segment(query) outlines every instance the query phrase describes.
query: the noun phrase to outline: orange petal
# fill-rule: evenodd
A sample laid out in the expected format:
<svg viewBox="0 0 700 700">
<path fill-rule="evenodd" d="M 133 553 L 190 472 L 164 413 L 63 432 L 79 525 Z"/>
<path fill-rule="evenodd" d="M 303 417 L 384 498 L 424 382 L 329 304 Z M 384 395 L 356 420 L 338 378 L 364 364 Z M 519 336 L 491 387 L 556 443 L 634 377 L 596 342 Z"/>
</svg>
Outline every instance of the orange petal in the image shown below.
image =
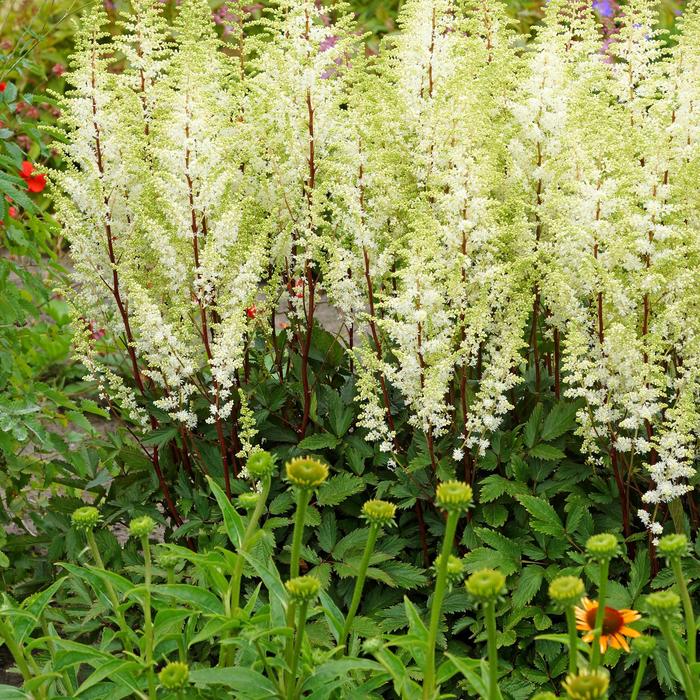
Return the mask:
<svg viewBox="0 0 700 700">
<path fill-rule="evenodd" d="M 606 652 L 608 644 L 608 637 L 607 635 L 603 635 L 600 639 L 600 648 L 602 655 Z"/>
<path fill-rule="evenodd" d="M 623 626 L 619 631 L 619 633 L 627 636 L 633 638 L 641 636 L 641 632 L 627 626 Z"/>
<path fill-rule="evenodd" d="M 582 637 L 583 642 L 589 642 L 593 641 L 594 637 L 594 633 L 591 631 Z"/>
<path fill-rule="evenodd" d="M 610 645 L 612 648 L 619 649 L 621 648 L 621 643 L 618 638 L 618 634 L 613 634 L 615 635 L 610 635 L 609 639 Z"/>
<path fill-rule="evenodd" d="M 641 619 L 641 615 L 638 611 L 630 610 L 621 610 L 619 611 L 622 616 L 624 622 L 626 623 L 635 621 Z"/>
<path fill-rule="evenodd" d="M 590 631 L 591 627 L 587 624 L 585 623 L 581 623 L 583 624 L 577 624 L 576 628 L 577 630 L 586 631 Z"/>
<path fill-rule="evenodd" d="M 621 647 L 624 651 L 629 652 L 630 650 L 629 645 L 624 637 L 620 634 L 616 634 L 615 636 L 617 640 L 618 640 Z"/>
</svg>

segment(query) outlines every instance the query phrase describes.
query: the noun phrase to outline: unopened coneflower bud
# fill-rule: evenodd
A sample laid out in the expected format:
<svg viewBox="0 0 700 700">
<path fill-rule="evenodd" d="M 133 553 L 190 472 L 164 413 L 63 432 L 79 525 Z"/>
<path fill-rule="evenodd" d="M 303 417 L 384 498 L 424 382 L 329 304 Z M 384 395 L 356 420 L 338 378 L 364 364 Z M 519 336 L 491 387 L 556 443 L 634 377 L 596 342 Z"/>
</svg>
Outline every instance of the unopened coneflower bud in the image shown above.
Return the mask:
<svg viewBox="0 0 700 700">
<path fill-rule="evenodd" d="M 316 578 L 312 576 L 301 576 L 292 579 L 286 582 L 285 586 L 292 600 L 298 603 L 311 601 L 318 595 L 320 588 L 320 581 Z"/>
<path fill-rule="evenodd" d="M 100 514 L 97 508 L 90 506 L 86 506 L 76 509 L 72 514 L 71 519 L 72 525 L 76 530 L 85 531 L 92 530 L 96 527 L 100 520 Z"/>
<path fill-rule="evenodd" d="M 549 595 L 553 602 L 563 607 L 568 607 L 578 604 L 583 596 L 585 591 L 584 583 L 580 578 L 572 576 L 561 576 L 553 580 L 549 587 Z"/>
<path fill-rule="evenodd" d="M 473 493 L 470 486 L 463 482 L 453 480 L 440 483 L 437 488 L 436 493 L 436 504 L 441 508 L 447 511 L 465 512 L 472 504 Z"/>
<path fill-rule="evenodd" d="M 606 533 L 591 536 L 587 541 L 586 546 L 586 550 L 590 558 L 595 561 L 608 561 L 614 558 L 619 553 L 619 547 L 617 539 L 614 534 Z"/>
<path fill-rule="evenodd" d="M 154 520 L 149 516 L 146 515 L 132 519 L 129 525 L 129 532 L 131 536 L 139 538 L 148 537 L 152 532 L 155 526 Z"/>
<path fill-rule="evenodd" d="M 325 482 L 328 476 L 328 468 L 324 463 L 317 459 L 309 457 L 299 457 L 291 460 L 286 464 L 286 475 L 289 482 L 301 489 L 308 490 L 318 487 Z"/>
<path fill-rule="evenodd" d="M 245 467 L 247 472 L 252 479 L 260 480 L 272 476 L 276 468 L 275 457 L 267 451 L 259 450 L 252 453 L 248 459 Z"/>
<path fill-rule="evenodd" d="M 382 500 L 375 499 L 365 502 L 362 508 L 363 517 L 369 522 L 384 527 L 392 524 L 395 516 L 396 506 L 392 503 Z"/>
<path fill-rule="evenodd" d="M 494 601 L 504 592 L 506 579 L 504 575 L 500 572 L 492 569 L 482 569 L 470 575 L 466 582 L 465 586 L 468 593 L 480 603 L 489 603 Z"/>
<path fill-rule="evenodd" d="M 605 698 L 609 685 L 609 675 L 607 671 L 601 668 L 594 670 L 583 670 L 576 674 L 568 674 L 562 686 L 567 693 L 567 696 L 573 700 L 597 700 Z"/>
<path fill-rule="evenodd" d="M 660 554 L 669 560 L 679 559 L 688 554 L 688 538 L 683 534 L 670 534 L 660 538 L 657 548 Z"/>
<path fill-rule="evenodd" d="M 654 637 L 647 635 L 642 635 L 632 640 L 631 650 L 640 656 L 645 657 L 650 656 L 654 651 L 657 645 L 656 639 Z"/>
<path fill-rule="evenodd" d="M 464 576 L 465 572 L 464 563 L 462 559 L 454 555 L 450 554 L 448 557 L 446 571 L 448 584 L 453 585 L 460 583 Z M 434 567 L 437 571 L 441 565 L 442 555 L 438 555 L 434 563 Z"/>
<path fill-rule="evenodd" d="M 649 612 L 660 617 L 667 617 L 671 614 L 675 613 L 678 609 L 681 601 L 679 596 L 671 590 L 668 589 L 650 594 L 646 597 L 646 606 Z"/>
<path fill-rule="evenodd" d="M 188 683 L 189 677 L 189 668 L 187 664 L 182 662 L 169 662 L 166 666 L 162 668 L 158 675 L 158 679 L 162 687 L 169 690 L 178 690 L 183 688 Z"/>
</svg>

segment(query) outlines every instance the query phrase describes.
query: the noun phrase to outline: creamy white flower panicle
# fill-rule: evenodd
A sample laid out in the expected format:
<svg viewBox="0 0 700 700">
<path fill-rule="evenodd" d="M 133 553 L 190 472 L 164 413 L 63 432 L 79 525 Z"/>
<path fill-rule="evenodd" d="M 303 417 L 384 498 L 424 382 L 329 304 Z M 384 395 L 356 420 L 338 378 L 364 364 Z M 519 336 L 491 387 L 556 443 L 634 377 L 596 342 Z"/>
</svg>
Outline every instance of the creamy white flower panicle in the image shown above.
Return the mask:
<svg viewBox="0 0 700 700">
<path fill-rule="evenodd" d="M 145 429 L 149 402 L 170 415 L 181 434 L 216 431 L 223 461 L 251 453 L 256 439 L 256 407 L 250 398 L 248 353 L 278 335 L 280 312 L 291 326 L 285 349 L 274 348 L 272 380 L 302 386 L 304 409 L 300 436 L 312 422 L 316 371 L 309 361 L 318 302 L 328 300 L 340 315 L 352 361 L 361 428 L 388 453 L 400 447 L 395 407 L 405 406 L 409 427 L 424 436 L 433 466 L 450 455 L 468 469 L 504 422 L 517 382 L 542 370 L 541 392 L 554 373 L 557 391 L 576 402 L 584 452 L 598 465 L 610 466 L 622 491 L 624 474 L 649 475 L 641 519 L 655 537 L 660 531 L 656 507 L 685 495 L 692 481 L 700 415 L 700 119 L 700 0 L 689 1 L 669 49 L 657 26 L 655 0 L 630 0 L 605 55 L 589 1 L 550 0 L 533 44 L 518 45 L 500 0 L 406 0 L 401 9 L 398 32 L 386 38 L 378 56 L 368 56 L 346 4 L 283 0 L 265 9 L 250 31 L 244 4 L 231 5 L 238 21 L 226 52 L 217 37 L 207 0 L 183 0 L 172 28 L 166 23 L 158 0 L 133 0 L 120 21 L 124 33 L 110 43 L 99 3 L 87 10 L 79 31 L 56 146 L 66 161 L 65 171 L 49 173 L 59 222 L 71 244 L 76 348 L 109 406 Z M 124 376 L 103 361 L 94 345 L 103 328 L 124 353 Z M 535 348 L 562 362 L 547 368 Z M 237 444 L 227 446 L 232 422 Z"/>
</svg>

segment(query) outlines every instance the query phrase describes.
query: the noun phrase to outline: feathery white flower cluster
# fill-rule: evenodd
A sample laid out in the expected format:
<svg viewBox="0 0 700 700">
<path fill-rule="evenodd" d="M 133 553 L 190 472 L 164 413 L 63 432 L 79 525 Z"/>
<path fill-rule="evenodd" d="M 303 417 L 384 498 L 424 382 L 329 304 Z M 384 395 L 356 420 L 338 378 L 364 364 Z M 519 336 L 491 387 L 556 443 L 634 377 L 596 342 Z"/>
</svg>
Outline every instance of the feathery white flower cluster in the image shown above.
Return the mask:
<svg viewBox="0 0 700 700">
<path fill-rule="evenodd" d="M 313 386 L 308 360 L 319 297 L 326 294 L 350 333 L 361 425 L 388 452 L 398 443 L 394 409 L 400 395 L 411 427 L 424 434 L 434 467 L 442 451 L 460 459 L 483 452 L 511 406 L 511 392 L 524 374 L 541 390 L 539 347 L 554 341 L 554 389 L 580 401 L 579 422 L 584 448 L 594 460 L 610 463 L 620 490 L 643 461 L 653 484 L 643 501 L 653 505 L 679 497 L 689 488 L 699 422 L 700 166 L 700 1 L 689 3 L 676 44 L 667 51 L 656 28 L 653 0 L 631 0 L 605 57 L 590 3 L 550 0 L 537 39 L 527 48 L 518 45 L 499 0 L 406 0 L 396 33 L 376 58 L 367 56 L 344 3 L 328 7 L 309 0 L 282 0 L 248 31 L 240 2 L 231 7 L 242 19 L 233 58 L 220 49 L 206 0 L 183 0 L 171 39 L 158 1 L 133 0 L 113 47 L 106 40 L 104 13 L 93 7 L 84 20 L 63 106 L 60 148 L 69 166 L 51 176 L 59 219 L 72 243 L 76 315 L 98 323 L 123 344 L 132 379 L 117 386 L 84 337 L 79 346 L 93 375 L 107 378 L 105 390 L 142 424 L 149 400 L 190 432 L 215 423 L 223 458 L 251 451 L 256 418 L 241 380 L 257 314 L 285 313 L 291 327 L 288 367 L 304 393 L 300 436 L 312 418 Z M 226 448 L 226 421 L 240 423 L 235 450 Z M 110 72 L 114 47 L 125 59 L 124 71 Z M 525 355 L 528 316 L 531 320 L 529 356 Z M 280 383 L 286 377 L 275 346 Z"/>
</svg>

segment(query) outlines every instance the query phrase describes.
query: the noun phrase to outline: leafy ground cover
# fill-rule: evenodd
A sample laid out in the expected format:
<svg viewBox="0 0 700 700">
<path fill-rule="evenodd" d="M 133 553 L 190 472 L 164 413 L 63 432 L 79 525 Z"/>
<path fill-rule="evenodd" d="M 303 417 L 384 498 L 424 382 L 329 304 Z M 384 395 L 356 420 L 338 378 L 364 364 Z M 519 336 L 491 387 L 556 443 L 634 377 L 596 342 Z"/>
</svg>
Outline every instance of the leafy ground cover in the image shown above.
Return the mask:
<svg viewBox="0 0 700 700">
<path fill-rule="evenodd" d="M 182 5 L 142 2 L 88 8 L 78 33 L 68 26 L 73 3 L 7 6 L 4 26 L 23 27 L 3 49 L 3 221 L 0 440 L 6 533 L 0 632 L 22 688 L 0 688 L 0 697 L 483 698 L 699 697 L 695 609 L 698 546 L 694 464 L 697 408 L 694 334 L 696 310 L 696 126 L 697 6 L 689 7 L 683 39 L 656 33 L 681 8 L 665 3 L 659 26 L 654 3 L 629 3 L 627 18 L 611 25 L 616 3 L 595 3 L 590 11 L 553 0 L 533 48 L 510 28 L 499 3 L 406 2 L 397 25 L 397 7 L 363 2 L 354 14 L 296 2 L 272 14 L 257 5 L 218 8 L 187 0 Z M 538 4 L 519 3 L 506 8 L 526 36 L 544 13 Z M 335 323 L 319 323 L 319 301 L 334 307 Z"/>
</svg>

